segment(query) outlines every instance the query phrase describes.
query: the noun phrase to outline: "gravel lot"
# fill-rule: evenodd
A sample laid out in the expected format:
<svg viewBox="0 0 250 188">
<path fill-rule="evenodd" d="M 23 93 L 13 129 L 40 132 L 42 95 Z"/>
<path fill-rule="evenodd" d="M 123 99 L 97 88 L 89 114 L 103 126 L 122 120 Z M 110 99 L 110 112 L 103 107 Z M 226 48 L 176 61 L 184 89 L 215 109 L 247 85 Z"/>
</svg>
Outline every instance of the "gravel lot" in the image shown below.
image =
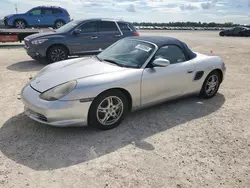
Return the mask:
<svg viewBox="0 0 250 188">
<path fill-rule="evenodd" d="M 22 45 L 17 43 L 12 45 L 0 44 L 0 83 L 1 87 L 0 102 L 0 187 L 42 187 L 46 188 L 69 187 L 144 187 L 159 187 L 174 188 L 203 187 L 216 188 L 220 187 L 231 188 L 250 188 L 250 60 L 250 38 L 219 37 L 217 32 L 181 31 L 155 32 L 141 32 L 142 35 L 163 35 L 176 37 L 186 42 L 195 51 L 208 54 L 212 51 L 223 58 L 227 66 L 227 73 L 226 78 L 217 96 L 210 100 L 201 100 L 195 97 L 191 97 L 170 102 L 131 114 L 118 128 L 104 132 L 88 128 L 56 128 L 42 125 L 31 120 L 23 114 L 23 106 L 19 97 L 20 91 L 30 77 L 35 75 L 44 65 L 32 60 L 26 55 Z"/>
</svg>

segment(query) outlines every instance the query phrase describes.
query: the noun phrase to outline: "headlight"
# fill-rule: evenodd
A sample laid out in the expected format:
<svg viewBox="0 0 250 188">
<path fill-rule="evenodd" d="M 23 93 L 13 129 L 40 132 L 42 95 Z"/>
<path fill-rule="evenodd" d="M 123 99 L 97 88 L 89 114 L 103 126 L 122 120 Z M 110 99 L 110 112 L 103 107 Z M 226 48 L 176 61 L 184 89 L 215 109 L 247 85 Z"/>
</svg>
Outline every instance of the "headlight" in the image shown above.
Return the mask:
<svg viewBox="0 0 250 188">
<path fill-rule="evenodd" d="M 38 45 L 43 43 L 49 39 L 36 39 L 38 40 L 33 40 L 31 43 L 34 45 Z"/>
<path fill-rule="evenodd" d="M 40 95 L 39 97 L 44 100 L 51 101 L 59 100 L 61 98 L 68 94 L 74 89 L 77 84 L 77 81 L 71 81 L 66 83 L 65 83 L 57 86 L 48 90 L 41 94 Z"/>
</svg>

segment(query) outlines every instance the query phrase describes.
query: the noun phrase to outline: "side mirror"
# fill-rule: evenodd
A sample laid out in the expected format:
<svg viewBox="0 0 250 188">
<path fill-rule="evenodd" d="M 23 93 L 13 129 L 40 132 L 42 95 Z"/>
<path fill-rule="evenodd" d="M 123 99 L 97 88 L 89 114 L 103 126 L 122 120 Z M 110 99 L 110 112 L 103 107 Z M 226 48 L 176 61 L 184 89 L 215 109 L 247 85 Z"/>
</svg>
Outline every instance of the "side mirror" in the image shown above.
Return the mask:
<svg viewBox="0 0 250 188">
<path fill-rule="evenodd" d="M 170 61 L 166 59 L 160 58 L 156 59 L 155 59 L 152 64 L 154 67 L 166 67 L 170 65 Z"/>
<path fill-rule="evenodd" d="M 73 31 L 73 35 L 77 35 L 81 33 L 81 29 L 76 29 Z"/>
</svg>

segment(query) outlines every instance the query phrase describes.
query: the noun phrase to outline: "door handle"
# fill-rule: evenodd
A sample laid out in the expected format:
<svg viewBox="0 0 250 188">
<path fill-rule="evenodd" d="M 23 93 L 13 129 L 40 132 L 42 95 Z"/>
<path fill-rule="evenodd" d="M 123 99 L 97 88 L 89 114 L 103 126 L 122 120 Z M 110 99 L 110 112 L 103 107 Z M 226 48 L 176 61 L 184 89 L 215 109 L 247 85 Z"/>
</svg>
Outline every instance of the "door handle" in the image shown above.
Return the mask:
<svg viewBox="0 0 250 188">
<path fill-rule="evenodd" d="M 120 36 L 122 35 L 119 34 L 115 35 L 115 37 L 122 37 Z"/>
<path fill-rule="evenodd" d="M 97 39 L 99 37 L 95 36 L 92 36 L 91 39 Z"/>
<path fill-rule="evenodd" d="M 192 69 L 190 69 L 186 72 L 189 73 L 193 73 L 195 71 Z"/>
</svg>

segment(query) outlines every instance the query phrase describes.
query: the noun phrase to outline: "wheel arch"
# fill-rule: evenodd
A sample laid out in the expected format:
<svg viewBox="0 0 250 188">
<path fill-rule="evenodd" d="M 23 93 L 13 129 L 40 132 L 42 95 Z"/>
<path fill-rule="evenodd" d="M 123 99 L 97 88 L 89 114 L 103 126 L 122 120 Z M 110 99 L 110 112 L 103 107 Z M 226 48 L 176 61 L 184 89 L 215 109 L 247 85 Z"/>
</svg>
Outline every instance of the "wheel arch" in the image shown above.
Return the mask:
<svg viewBox="0 0 250 188">
<path fill-rule="evenodd" d="M 218 72 L 220 76 L 220 82 L 222 82 L 224 78 L 222 77 L 224 76 L 222 70 L 218 68 L 213 70 L 208 74 L 208 75 L 212 73 L 213 72 Z"/>
<path fill-rule="evenodd" d="M 57 21 L 61 21 L 65 24 L 66 23 L 63 19 L 59 18 L 60 19 L 56 19 L 54 23 L 54 25 Z"/>
<path fill-rule="evenodd" d="M 129 91 L 123 88 L 117 87 L 113 87 L 115 88 L 112 88 L 105 90 L 98 94 L 95 98 L 99 97 L 99 96 L 108 91 L 116 90 L 119 91 L 124 94 L 128 101 L 129 109 L 130 112 L 132 110 L 132 106 L 133 102 L 132 101 L 132 97 Z"/>
</svg>

